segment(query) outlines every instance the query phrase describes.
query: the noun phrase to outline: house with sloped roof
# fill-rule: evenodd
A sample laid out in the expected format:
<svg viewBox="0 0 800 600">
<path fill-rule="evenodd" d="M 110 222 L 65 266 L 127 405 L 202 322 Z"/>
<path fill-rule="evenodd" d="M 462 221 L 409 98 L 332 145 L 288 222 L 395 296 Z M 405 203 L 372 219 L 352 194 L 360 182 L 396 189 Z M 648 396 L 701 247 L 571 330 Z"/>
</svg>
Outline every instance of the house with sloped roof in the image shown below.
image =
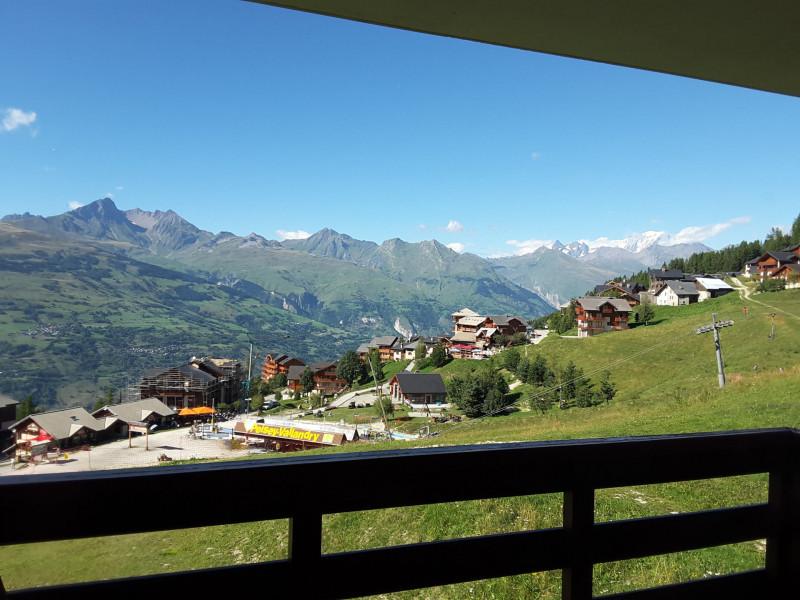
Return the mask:
<svg viewBox="0 0 800 600">
<path fill-rule="evenodd" d="M 183 408 L 193 408 L 201 406 L 211 407 L 215 404 L 230 403 L 238 399 L 240 388 L 237 378 L 225 370 L 208 364 L 203 360 L 194 359 L 189 363 L 175 367 L 160 367 L 145 371 L 139 386 L 141 399 L 156 398 L 172 409 L 178 411 Z"/>
<path fill-rule="evenodd" d="M 578 337 L 588 337 L 611 331 L 628 329 L 628 324 L 632 308 L 626 300 L 618 298 L 610 298 L 594 296 L 589 296 L 575 299 L 575 309 L 578 332 Z"/>
<path fill-rule="evenodd" d="M 300 383 L 303 373 L 307 367 L 304 365 L 293 365 L 289 367 L 287 374 L 287 386 L 292 392 L 296 392 L 302 388 Z"/>
<path fill-rule="evenodd" d="M 6 432 L 16 420 L 16 410 L 19 402 L 8 396 L 0 394 L 0 432 Z"/>
<path fill-rule="evenodd" d="M 305 366 L 305 363 L 300 359 L 281 353 L 270 353 L 266 355 L 261 371 L 261 380 L 268 381 L 278 374 L 288 375 L 289 366 Z"/>
<path fill-rule="evenodd" d="M 772 277 L 775 272 L 783 266 L 787 264 L 800 264 L 800 249 L 791 246 L 783 251 L 774 251 L 766 252 L 756 259 L 755 269 L 751 272 L 760 281 Z"/>
<path fill-rule="evenodd" d="M 168 424 L 178 413 L 156 398 L 148 398 L 117 404 L 110 404 L 92 412 L 92 416 L 97 419 L 106 419 L 106 429 L 110 428 L 115 435 L 126 435 L 129 423 L 144 423 L 162 426 Z"/>
<path fill-rule="evenodd" d="M 668 281 L 678 281 L 684 279 L 684 273 L 678 269 L 667 269 L 666 265 L 664 265 L 659 269 L 652 269 L 648 271 L 650 284 L 648 289 L 654 293 L 658 290 Z"/>
<path fill-rule="evenodd" d="M 638 283 L 624 280 L 620 282 L 616 281 L 610 281 L 605 284 L 595 286 L 594 291 L 595 296 L 616 297 L 624 299 L 632 306 L 637 306 L 640 302 L 640 293 L 646 289 Z"/>
<path fill-rule="evenodd" d="M 528 322 L 522 316 L 510 315 L 488 315 L 483 326 L 487 328 L 495 328 L 501 335 L 512 336 L 517 333 L 522 333 L 527 334 L 529 327 Z"/>
<path fill-rule="evenodd" d="M 656 304 L 662 306 L 673 306 L 686 305 L 698 302 L 700 297 L 697 287 L 694 282 L 687 281 L 667 280 L 654 294 Z"/>
<path fill-rule="evenodd" d="M 360 345 L 356 352 L 363 359 L 370 350 L 377 349 L 379 353 L 381 362 L 387 362 L 394 359 L 394 346 L 402 340 L 396 336 L 379 336 L 373 338 L 369 343 Z"/>
<path fill-rule="evenodd" d="M 782 266 L 772 273 L 772 278 L 777 279 L 783 279 L 785 282 L 785 287 L 792 288 L 800 287 L 800 264 L 789 263 Z"/>
<path fill-rule="evenodd" d="M 393 402 L 405 404 L 414 408 L 421 408 L 425 411 L 436 408 L 441 409 L 445 407 L 447 390 L 440 373 L 414 373 L 402 372 L 393 376 L 389 383 L 391 397 Z"/>
<path fill-rule="evenodd" d="M 32 414 L 14 423 L 11 428 L 14 432 L 18 453 L 21 452 L 33 442 L 50 440 L 50 445 L 64 449 L 71 448 L 107 439 L 113 435 L 113 431 L 107 428 L 114 422 L 104 418 L 95 418 L 85 408 L 79 407 Z"/>
<path fill-rule="evenodd" d="M 314 389 L 322 395 L 327 396 L 334 395 L 343 390 L 347 387 L 348 382 L 344 379 L 337 377 L 337 371 L 338 363 L 333 361 L 323 361 L 312 363 L 309 367 L 313 374 L 314 378 Z"/>
<path fill-rule="evenodd" d="M 724 295 L 733 291 L 733 287 L 721 279 L 709 277 L 695 277 L 694 282 L 697 290 L 699 294 L 698 301 L 701 302 L 708 299 L 718 297 Z"/>
</svg>

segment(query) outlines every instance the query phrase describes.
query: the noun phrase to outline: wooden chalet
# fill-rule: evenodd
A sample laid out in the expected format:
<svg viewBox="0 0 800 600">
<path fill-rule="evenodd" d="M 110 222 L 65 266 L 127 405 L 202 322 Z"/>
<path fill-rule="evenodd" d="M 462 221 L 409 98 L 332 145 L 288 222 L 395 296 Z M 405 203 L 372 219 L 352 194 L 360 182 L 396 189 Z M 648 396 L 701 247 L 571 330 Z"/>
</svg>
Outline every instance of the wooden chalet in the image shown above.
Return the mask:
<svg viewBox="0 0 800 600">
<path fill-rule="evenodd" d="M 106 420 L 106 429 L 111 431 L 115 435 L 127 435 L 129 423 L 146 423 L 150 425 L 156 425 L 163 426 L 169 424 L 178 413 L 156 398 L 148 398 L 140 400 L 107 405 L 90 413 L 93 418 Z"/>
<path fill-rule="evenodd" d="M 314 375 L 314 390 L 325 396 L 329 396 L 334 395 L 346 388 L 348 383 L 346 380 L 342 379 L 337 376 L 338 362 L 324 361 L 314 363 L 309 367 Z"/>
<path fill-rule="evenodd" d="M 588 337 L 610 331 L 628 329 L 628 324 L 632 308 L 626 300 L 617 298 L 608 298 L 592 296 L 575 299 L 575 310 L 578 329 L 578 337 Z"/>
<path fill-rule="evenodd" d="M 464 308 L 459 311 L 455 312 L 451 314 L 451 319 L 453 324 L 452 329 L 453 332 L 458 331 L 456 326 L 459 320 L 465 317 L 477 317 L 481 315 L 472 310 L 468 308 Z"/>
<path fill-rule="evenodd" d="M 664 265 L 659 269 L 652 269 L 648 271 L 650 284 L 648 289 L 653 292 L 658 290 L 668 281 L 679 281 L 685 278 L 682 271 L 678 269 L 667 269 L 666 265 Z"/>
<path fill-rule="evenodd" d="M 106 418 L 95 418 L 86 409 L 79 407 L 41 413 L 35 413 L 25 417 L 12 425 L 17 449 L 17 455 L 23 456 L 29 452 L 32 445 L 39 443 L 46 442 L 48 447 L 66 449 L 76 447 L 110 438 L 114 435 L 113 430 L 108 430 L 108 423 Z"/>
<path fill-rule="evenodd" d="M 507 315 L 488 315 L 483 325 L 484 328 L 494 328 L 502 335 L 511 336 L 517 333 L 528 334 L 529 325 L 523 317 Z"/>
<path fill-rule="evenodd" d="M 617 297 L 626 300 L 632 307 L 637 306 L 640 302 L 640 298 L 639 294 L 646 289 L 636 282 L 624 281 L 619 282 L 615 281 L 610 281 L 605 284 L 596 286 L 595 285 L 594 292 L 596 296 L 611 297 Z"/>
<path fill-rule="evenodd" d="M 368 344 L 363 344 L 357 349 L 356 353 L 363 359 L 370 350 L 377 349 L 379 352 L 381 362 L 388 362 L 394 360 L 394 348 L 401 340 L 396 336 L 381 336 L 373 338 Z"/>
<path fill-rule="evenodd" d="M 776 271 L 786 264 L 800 264 L 800 247 L 794 246 L 780 251 L 766 252 L 756 259 L 755 268 L 752 273 L 758 280 L 762 280 L 772 277 Z"/>
<path fill-rule="evenodd" d="M 800 264 L 790 263 L 792 264 L 785 264 L 773 272 L 772 278 L 784 280 L 787 288 L 791 288 L 800 287 Z"/>
<path fill-rule="evenodd" d="M 302 375 L 306 368 L 306 365 L 293 365 L 289 367 L 287 374 L 287 388 L 293 392 L 298 392 L 301 388 L 301 381 Z"/>
<path fill-rule="evenodd" d="M 261 380 L 268 381 L 277 374 L 283 374 L 288 376 L 289 367 L 294 366 L 306 366 L 302 360 L 284 354 L 273 353 L 266 355 L 261 371 Z"/>
</svg>

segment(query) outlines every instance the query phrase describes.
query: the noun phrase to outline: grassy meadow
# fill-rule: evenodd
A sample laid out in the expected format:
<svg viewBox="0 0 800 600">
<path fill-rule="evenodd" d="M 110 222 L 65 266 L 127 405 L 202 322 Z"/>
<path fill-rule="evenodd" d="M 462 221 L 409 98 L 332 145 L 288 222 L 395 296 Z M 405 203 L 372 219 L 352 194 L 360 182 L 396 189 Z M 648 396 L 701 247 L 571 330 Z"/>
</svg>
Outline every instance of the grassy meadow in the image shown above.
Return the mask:
<svg viewBox="0 0 800 600">
<path fill-rule="evenodd" d="M 550 364 L 562 367 L 572 360 L 595 383 L 607 369 L 619 393 L 608 405 L 537 412 L 527 407 L 536 390 L 524 384 L 513 390 L 518 403 L 505 415 L 440 425 L 441 436 L 409 443 L 417 446 L 628 436 L 775 427 L 800 427 L 800 290 L 790 290 L 741 300 L 736 294 L 688 307 L 659 307 L 651 324 L 587 339 L 550 337 L 523 350 L 531 357 L 540 352 Z M 101 576 L 115 577 L 202 568 L 286 557 L 288 523 L 256 521 L 248 524 L 42 544 L 0 547 L 0 574 L 7 589 L 86 580 Z M 512 531 L 561 526 L 561 494 L 554 494 L 327 515 L 324 520 L 323 551 L 333 552 Z M 762 475 L 601 490 L 596 494 L 596 517 L 598 522 L 765 502 L 768 477 Z M 595 595 L 706 577 L 764 566 L 765 541 L 760 541 L 595 566 Z M 379 596 L 393 599 L 506 598 L 558 598 L 560 593 L 560 572 L 546 572 Z M 711 322 L 711 312 L 736 323 L 720 331 L 727 386 L 718 388 L 713 333 L 695 334 L 695 327 Z M 309 452 L 379 451 L 408 442 L 384 442 Z M 482 366 L 468 361 L 453 361 L 441 370 L 445 379 Z M 385 474 L 364 473 L 365 483 Z M 775 336 L 771 338 L 772 316 L 775 312 Z M 258 518 L 257 502 L 252 503 L 253 518 Z"/>
</svg>

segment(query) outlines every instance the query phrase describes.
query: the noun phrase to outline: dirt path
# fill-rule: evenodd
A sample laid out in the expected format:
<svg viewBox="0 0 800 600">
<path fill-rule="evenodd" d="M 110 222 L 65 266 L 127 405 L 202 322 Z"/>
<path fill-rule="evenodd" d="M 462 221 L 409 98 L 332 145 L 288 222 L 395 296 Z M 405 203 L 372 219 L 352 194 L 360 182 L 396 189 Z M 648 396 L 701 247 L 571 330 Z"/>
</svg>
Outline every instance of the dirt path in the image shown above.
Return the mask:
<svg viewBox="0 0 800 600">
<path fill-rule="evenodd" d="M 741 299 L 748 302 L 757 304 L 769 309 L 770 312 L 779 313 L 794 319 L 800 320 L 800 316 L 797 315 L 780 308 L 768 304 L 762 301 L 753 298 L 752 290 L 739 281 L 738 278 L 732 278 L 733 283 L 739 294 Z"/>
</svg>

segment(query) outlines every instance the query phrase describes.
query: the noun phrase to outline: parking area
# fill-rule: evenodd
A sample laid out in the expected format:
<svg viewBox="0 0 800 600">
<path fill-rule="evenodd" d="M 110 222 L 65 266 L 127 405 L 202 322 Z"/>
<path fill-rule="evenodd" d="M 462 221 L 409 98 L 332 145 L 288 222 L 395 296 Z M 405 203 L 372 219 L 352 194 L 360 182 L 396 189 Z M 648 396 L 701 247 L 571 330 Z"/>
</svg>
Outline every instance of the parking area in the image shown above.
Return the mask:
<svg viewBox="0 0 800 600">
<path fill-rule="evenodd" d="M 228 442 L 220 439 L 202 439 L 190 436 L 188 427 L 149 434 L 147 438 L 143 435 L 137 435 L 129 442 L 127 438 L 92 447 L 87 451 L 63 453 L 55 459 L 35 464 L 13 465 L 6 463 L 0 466 L 0 476 L 18 476 L 138 467 L 154 466 L 167 461 L 159 460 L 160 456 L 175 460 L 187 460 L 195 458 L 232 458 L 248 454 L 248 449 L 232 450 Z M 220 423 L 220 426 L 233 427 L 234 422 Z"/>
</svg>

